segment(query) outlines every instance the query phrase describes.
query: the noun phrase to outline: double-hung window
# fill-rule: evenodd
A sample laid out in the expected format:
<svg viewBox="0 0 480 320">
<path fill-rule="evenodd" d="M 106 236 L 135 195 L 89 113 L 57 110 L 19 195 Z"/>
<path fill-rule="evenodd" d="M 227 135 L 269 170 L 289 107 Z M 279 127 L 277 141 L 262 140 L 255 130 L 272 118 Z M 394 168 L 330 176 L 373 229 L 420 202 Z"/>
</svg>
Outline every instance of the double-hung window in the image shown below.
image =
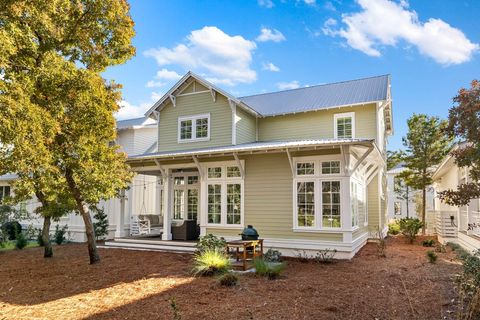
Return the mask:
<svg viewBox="0 0 480 320">
<path fill-rule="evenodd" d="M 243 224 L 243 202 L 244 194 L 243 179 L 240 168 L 235 163 L 218 164 L 213 164 L 208 166 L 206 183 L 207 187 L 207 221 L 207 225 L 234 226 L 241 227 Z"/>
<path fill-rule="evenodd" d="M 355 138 L 355 112 L 350 112 L 348 113 L 342 113 L 334 115 L 334 138 Z"/>
<path fill-rule="evenodd" d="M 0 202 L 5 198 L 10 196 L 10 186 L 0 186 Z"/>
<path fill-rule="evenodd" d="M 208 141 L 210 138 L 210 114 L 204 114 L 200 115 L 188 116 L 178 118 L 178 142 L 185 142 Z"/>
</svg>

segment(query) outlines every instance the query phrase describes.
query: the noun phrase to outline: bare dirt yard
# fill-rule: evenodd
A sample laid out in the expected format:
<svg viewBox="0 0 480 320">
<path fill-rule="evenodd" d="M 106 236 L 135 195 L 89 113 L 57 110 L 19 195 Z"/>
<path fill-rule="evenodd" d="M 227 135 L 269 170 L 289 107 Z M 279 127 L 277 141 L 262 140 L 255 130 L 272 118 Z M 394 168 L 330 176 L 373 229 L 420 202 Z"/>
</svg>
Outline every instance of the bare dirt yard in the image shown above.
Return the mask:
<svg viewBox="0 0 480 320">
<path fill-rule="evenodd" d="M 101 249 L 102 263 L 92 266 L 88 265 L 86 245 L 70 244 L 55 248 L 55 258 L 46 260 L 42 256 L 42 247 L 0 253 L 0 319 L 174 319 L 174 314 L 170 301 L 174 296 L 181 319 L 420 319 L 453 319 L 455 314 L 454 276 L 461 268 L 453 252 L 440 253 L 436 264 L 430 264 L 424 254 L 431 248 L 425 248 L 418 244 L 410 245 L 401 237 L 388 239 L 387 258 L 377 256 L 376 244 L 368 243 L 352 261 L 339 261 L 331 264 L 305 263 L 290 261 L 280 280 L 270 280 L 250 275 L 242 275 L 236 287 L 221 287 L 214 278 L 193 278 L 190 274 L 192 256 L 181 254 L 113 249 Z"/>
</svg>

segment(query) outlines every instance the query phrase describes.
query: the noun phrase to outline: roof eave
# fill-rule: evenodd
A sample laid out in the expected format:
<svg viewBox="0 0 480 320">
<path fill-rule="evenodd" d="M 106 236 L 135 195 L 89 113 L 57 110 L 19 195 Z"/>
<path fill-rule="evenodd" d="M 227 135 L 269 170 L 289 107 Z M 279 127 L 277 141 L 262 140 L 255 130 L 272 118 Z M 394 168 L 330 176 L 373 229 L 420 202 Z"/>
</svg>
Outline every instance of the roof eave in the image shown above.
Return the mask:
<svg viewBox="0 0 480 320">
<path fill-rule="evenodd" d="M 221 94 L 250 113 L 256 116 L 262 116 L 258 112 L 244 102 L 233 96 L 232 95 L 192 72 L 188 71 L 175 85 L 154 104 L 145 114 L 146 118 L 150 117 L 156 119 L 153 115 L 155 111 L 161 111 L 157 109 L 178 89 L 179 89 L 182 84 L 191 77 L 193 78 L 204 86 Z"/>
<path fill-rule="evenodd" d="M 173 159 L 184 158 L 194 156 L 202 156 L 204 155 L 209 157 L 213 155 L 223 155 L 236 153 L 241 154 L 250 154 L 254 152 L 262 152 L 285 151 L 286 149 L 293 150 L 297 149 L 297 150 L 310 148 L 317 149 L 338 147 L 342 145 L 348 145 L 375 144 L 375 143 L 374 139 L 355 139 L 351 141 L 336 141 L 324 142 L 316 144 L 292 145 L 283 145 L 260 148 L 232 148 L 232 150 L 228 150 L 219 149 L 221 150 L 209 149 L 179 152 L 178 153 L 162 154 L 154 153 L 150 154 L 133 156 L 128 158 L 128 162 L 133 162 L 145 160 L 162 159 Z M 375 145 L 376 149 L 379 149 Z"/>
</svg>

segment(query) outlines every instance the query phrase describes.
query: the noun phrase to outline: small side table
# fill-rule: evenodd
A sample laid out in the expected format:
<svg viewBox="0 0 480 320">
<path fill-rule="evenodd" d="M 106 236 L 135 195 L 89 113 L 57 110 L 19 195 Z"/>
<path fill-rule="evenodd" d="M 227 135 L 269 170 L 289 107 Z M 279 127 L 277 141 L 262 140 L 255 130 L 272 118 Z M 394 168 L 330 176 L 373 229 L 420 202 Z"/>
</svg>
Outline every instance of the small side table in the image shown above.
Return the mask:
<svg viewBox="0 0 480 320">
<path fill-rule="evenodd" d="M 263 256 L 263 239 L 256 240 L 240 240 L 230 241 L 226 243 L 226 251 L 228 255 L 232 254 L 235 258 L 237 263 L 233 266 L 241 267 L 243 271 L 247 270 L 247 262 L 252 262 L 255 258 Z M 229 249 L 233 249 L 232 251 Z"/>
</svg>

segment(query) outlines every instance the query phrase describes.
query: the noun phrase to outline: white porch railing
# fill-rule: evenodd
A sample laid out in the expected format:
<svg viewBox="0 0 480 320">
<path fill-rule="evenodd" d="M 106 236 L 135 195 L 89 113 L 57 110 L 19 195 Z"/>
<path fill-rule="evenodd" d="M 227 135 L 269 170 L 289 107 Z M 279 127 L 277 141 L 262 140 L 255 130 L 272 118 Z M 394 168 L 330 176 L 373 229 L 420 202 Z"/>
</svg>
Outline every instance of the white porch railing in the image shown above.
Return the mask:
<svg viewBox="0 0 480 320">
<path fill-rule="evenodd" d="M 458 227 L 458 213 L 455 211 L 436 211 L 436 231 L 438 235 L 444 238 L 450 238 L 457 237 Z"/>
</svg>

